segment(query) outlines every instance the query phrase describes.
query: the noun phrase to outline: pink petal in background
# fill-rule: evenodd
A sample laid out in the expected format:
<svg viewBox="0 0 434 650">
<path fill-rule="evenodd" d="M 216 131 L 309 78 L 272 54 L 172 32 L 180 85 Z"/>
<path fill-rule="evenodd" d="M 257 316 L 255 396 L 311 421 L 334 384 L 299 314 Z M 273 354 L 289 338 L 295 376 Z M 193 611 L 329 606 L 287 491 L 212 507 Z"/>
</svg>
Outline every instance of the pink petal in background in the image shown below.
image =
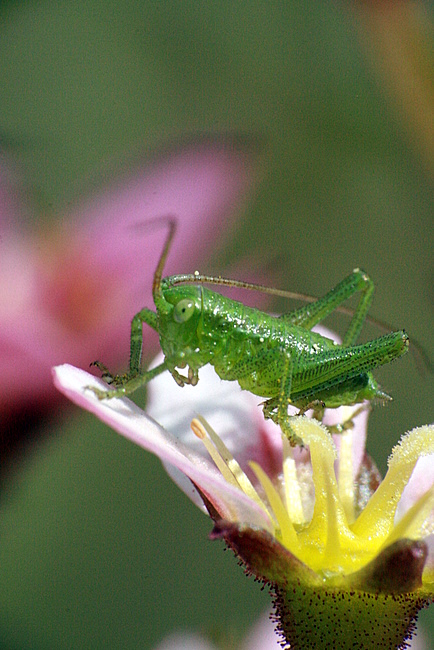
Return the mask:
<svg viewBox="0 0 434 650">
<path fill-rule="evenodd" d="M 114 367 L 125 367 L 128 361 L 130 319 L 143 306 L 152 307 L 151 288 L 153 275 L 166 233 L 166 229 L 148 231 L 138 225 L 149 219 L 170 214 L 178 219 L 179 226 L 167 265 L 167 273 L 194 271 L 199 261 L 206 268 L 205 254 L 212 255 L 232 232 L 235 214 L 251 182 L 251 148 L 232 139 L 197 141 L 168 151 L 152 161 L 127 172 L 105 190 L 97 192 L 65 218 L 62 226 L 34 234 L 23 230 L 21 215 L 11 216 L 15 202 L 2 184 L 0 195 L 0 338 L 0 409 L 54 396 L 50 370 L 52 365 L 66 361 L 87 367 L 92 360 L 99 359 Z M 145 343 L 157 340 L 145 332 Z"/>
</svg>

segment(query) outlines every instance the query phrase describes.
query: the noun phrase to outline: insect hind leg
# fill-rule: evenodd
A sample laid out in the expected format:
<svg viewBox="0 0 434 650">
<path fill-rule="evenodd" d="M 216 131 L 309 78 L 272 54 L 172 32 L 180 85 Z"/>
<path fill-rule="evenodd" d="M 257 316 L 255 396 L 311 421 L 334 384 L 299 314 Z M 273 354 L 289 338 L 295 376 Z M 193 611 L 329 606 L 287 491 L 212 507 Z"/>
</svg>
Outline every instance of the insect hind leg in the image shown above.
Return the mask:
<svg viewBox="0 0 434 650">
<path fill-rule="evenodd" d="M 342 346 L 347 347 L 355 343 L 363 326 L 373 298 L 374 286 L 373 282 L 365 272 L 357 268 L 324 296 L 316 301 L 290 313 L 282 315 L 281 318 L 294 325 L 298 325 L 310 329 L 323 320 L 356 293 L 361 292 L 361 296 L 344 338 Z"/>
</svg>

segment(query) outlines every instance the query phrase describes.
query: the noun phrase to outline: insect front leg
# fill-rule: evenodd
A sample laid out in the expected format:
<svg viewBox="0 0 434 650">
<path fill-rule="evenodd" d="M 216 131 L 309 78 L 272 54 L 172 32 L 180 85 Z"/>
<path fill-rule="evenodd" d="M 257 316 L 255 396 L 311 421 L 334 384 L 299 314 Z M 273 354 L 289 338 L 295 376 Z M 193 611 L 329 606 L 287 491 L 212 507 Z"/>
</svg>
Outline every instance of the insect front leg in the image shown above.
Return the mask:
<svg viewBox="0 0 434 650">
<path fill-rule="evenodd" d="M 105 365 L 98 361 L 93 362 L 91 365 L 99 368 L 103 372 L 102 376 L 105 381 L 114 386 L 114 389 L 106 391 L 94 388 L 90 389 L 101 399 L 124 396 L 130 394 L 159 374 L 168 369 L 165 362 L 150 370 L 145 371 L 140 368 L 143 342 L 143 324 L 146 323 L 158 332 L 157 314 L 148 308 L 144 308 L 133 317 L 131 324 L 130 349 L 130 356 L 129 371 L 122 375 L 115 375 L 111 374 Z"/>
<path fill-rule="evenodd" d="M 322 298 L 297 310 L 281 316 L 285 320 L 294 325 L 298 325 L 310 329 L 321 321 L 330 314 L 338 307 L 356 293 L 361 292 L 360 300 L 351 320 L 343 341 L 343 347 L 347 347 L 355 343 L 361 331 L 372 301 L 374 289 L 374 284 L 367 274 L 363 271 L 359 269 L 355 270 Z"/>
<path fill-rule="evenodd" d="M 178 386 L 183 387 L 186 385 L 190 385 L 194 386 L 197 385 L 199 378 L 198 371 L 189 366 L 187 376 L 182 375 L 177 371 L 176 367 L 172 367 L 171 365 L 166 365 L 166 368 L 171 374 Z"/>
<path fill-rule="evenodd" d="M 193 386 L 197 385 L 199 378 L 197 369 L 190 367 L 189 366 L 188 371 L 188 383 Z"/>
</svg>

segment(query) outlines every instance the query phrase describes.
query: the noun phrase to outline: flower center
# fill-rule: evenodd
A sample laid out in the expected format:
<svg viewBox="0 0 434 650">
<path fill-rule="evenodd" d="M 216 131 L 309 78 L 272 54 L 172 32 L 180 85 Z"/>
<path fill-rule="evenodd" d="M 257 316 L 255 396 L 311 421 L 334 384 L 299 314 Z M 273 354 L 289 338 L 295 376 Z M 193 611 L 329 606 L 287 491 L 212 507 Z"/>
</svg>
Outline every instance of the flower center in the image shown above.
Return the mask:
<svg viewBox="0 0 434 650">
<path fill-rule="evenodd" d="M 300 464 L 295 461 L 293 451 L 286 438 L 282 438 L 283 456 L 281 479 L 278 484 L 269 477 L 258 463 L 251 461 L 249 465 L 257 480 L 255 487 L 223 442 L 204 419 L 200 416 L 192 421 L 191 426 L 194 433 L 203 443 L 225 480 L 238 488 L 263 508 L 274 524 L 274 535 L 279 542 L 309 567 L 328 578 L 334 575 L 343 575 L 359 570 L 384 548 L 400 538 L 420 539 L 434 531 L 434 486 L 430 487 L 398 523 L 393 524 L 396 507 L 420 455 L 434 454 L 434 427 L 422 427 L 407 434 L 393 450 L 386 477 L 357 518 L 355 514 L 355 501 L 356 487 L 353 480 L 352 455 L 353 434 L 351 430 L 344 431 L 340 447 L 338 480 L 334 468 L 337 453 L 332 439 L 326 428 L 315 420 L 304 417 L 293 417 L 291 426 L 309 449 L 314 495 L 313 513 L 306 516 L 306 498 L 307 482 L 302 476 Z"/>
</svg>

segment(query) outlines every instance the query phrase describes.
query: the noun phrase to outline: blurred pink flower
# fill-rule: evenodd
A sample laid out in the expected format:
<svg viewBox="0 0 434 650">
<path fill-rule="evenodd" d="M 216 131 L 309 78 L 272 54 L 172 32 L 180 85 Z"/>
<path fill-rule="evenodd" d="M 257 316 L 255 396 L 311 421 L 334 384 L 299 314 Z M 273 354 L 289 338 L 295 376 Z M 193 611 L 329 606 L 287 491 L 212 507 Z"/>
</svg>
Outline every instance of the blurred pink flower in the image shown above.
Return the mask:
<svg viewBox="0 0 434 650">
<path fill-rule="evenodd" d="M 167 264 L 167 272 L 192 272 L 207 253 L 212 254 L 231 232 L 236 207 L 246 192 L 251 180 L 250 147 L 234 139 L 197 141 L 168 151 L 151 162 L 135 168 L 73 210 L 62 222 L 36 232 L 22 222 L 23 210 L 3 167 L 0 171 L 0 410 L 11 410 L 55 396 L 51 379 L 50 367 L 67 359 L 78 365 L 86 367 L 97 358 L 112 367 L 127 366 L 129 350 L 129 330 L 131 317 L 145 305 L 152 306 L 151 287 L 153 274 L 166 232 L 164 227 L 148 229 L 143 223 L 150 219 L 170 214 L 178 219 L 179 227 Z M 155 335 L 146 331 L 145 345 L 156 341 Z"/>
</svg>

